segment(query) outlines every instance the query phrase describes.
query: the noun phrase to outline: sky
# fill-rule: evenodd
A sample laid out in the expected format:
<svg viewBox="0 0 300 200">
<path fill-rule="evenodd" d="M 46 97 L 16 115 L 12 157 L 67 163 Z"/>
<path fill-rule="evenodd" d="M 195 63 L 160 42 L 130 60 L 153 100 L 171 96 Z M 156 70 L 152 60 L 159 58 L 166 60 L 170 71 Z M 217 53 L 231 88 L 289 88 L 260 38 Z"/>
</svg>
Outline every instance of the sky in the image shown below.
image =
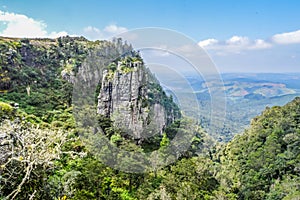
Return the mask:
<svg viewBox="0 0 300 200">
<path fill-rule="evenodd" d="M 165 28 L 177 31 L 191 38 L 201 47 L 205 49 L 217 67 L 222 72 L 300 72 L 300 0 L 253 0 L 249 1 L 233 0 L 134 0 L 121 0 L 52 0 L 48 1 L 34 0 L 0 0 L 0 35 L 10 37 L 48 37 L 53 38 L 66 35 L 77 36 L 81 35 L 91 40 L 104 39 L 116 34 L 129 30 L 146 27 L 156 27 Z"/>
</svg>

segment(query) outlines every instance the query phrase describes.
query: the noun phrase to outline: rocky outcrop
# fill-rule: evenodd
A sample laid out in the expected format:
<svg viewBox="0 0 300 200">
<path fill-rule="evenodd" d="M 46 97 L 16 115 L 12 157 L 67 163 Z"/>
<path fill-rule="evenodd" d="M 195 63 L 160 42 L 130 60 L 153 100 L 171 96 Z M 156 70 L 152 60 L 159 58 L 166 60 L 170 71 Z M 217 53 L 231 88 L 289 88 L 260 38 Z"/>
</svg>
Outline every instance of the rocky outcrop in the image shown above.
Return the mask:
<svg viewBox="0 0 300 200">
<path fill-rule="evenodd" d="M 98 98 L 98 114 L 103 115 L 112 119 L 115 126 L 121 128 L 136 139 L 148 137 L 158 133 L 162 133 L 163 129 L 168 124 L 168 120 L 169 113 L 166 112 L 166 108 L 161 104 L 159 103 L 158 99 L 154 101 L 155 97 L 151 99 L 148 94 L 153 92 L 151 87 L 151 83 L 154 80 L 148 69 L 146 69 L 141 60 L 134 59 L 130 61 L 126 58 L 104 71 L 101 85 L 101 89 Z M 163 97 L 168 98 L 165 94 L 161 94 L 156 97 L 159 98 Z M 165 93 L 161 89 L 159 93 Z"/>
</svg>

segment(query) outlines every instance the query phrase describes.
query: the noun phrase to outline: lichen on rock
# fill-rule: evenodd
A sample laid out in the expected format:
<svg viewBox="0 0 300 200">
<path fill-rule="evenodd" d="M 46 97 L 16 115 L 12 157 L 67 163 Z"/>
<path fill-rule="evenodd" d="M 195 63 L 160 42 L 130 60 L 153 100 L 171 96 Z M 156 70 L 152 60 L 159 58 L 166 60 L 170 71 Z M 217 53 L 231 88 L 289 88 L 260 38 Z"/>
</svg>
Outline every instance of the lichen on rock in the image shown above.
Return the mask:
<svg viewBox="0 0 300 200">
<path fill-rule="evenodd" d="M 179 114 L 175 114 L 167 113 L 166 108 L 161 102 L 165 102 L 163 98 L 169 100 L 156 79 L 151 73 L 149 69 L 145 67 L 144 63 L 140 57 L 130 57 L 128 56 L 112 64 L 110 64 L 108 68 L 104 70 L 102 79 L 100 92 L 98 98 L 98 108 L 97 110 L 98 114 L 111 118 L 116 126 L 124 130 L 135 139 L 139 139 L 152 136 L 158 133 L 162 134 L 165 127 L 176 118 Z M 156 94 L 154 98 L 149 98 L 149 93 Z M 159 92 L 154 92 L 155 87 L 160 87 Z M 170 116 L 174 116 L 172 121 L 166 119 Z"/>
</svg>

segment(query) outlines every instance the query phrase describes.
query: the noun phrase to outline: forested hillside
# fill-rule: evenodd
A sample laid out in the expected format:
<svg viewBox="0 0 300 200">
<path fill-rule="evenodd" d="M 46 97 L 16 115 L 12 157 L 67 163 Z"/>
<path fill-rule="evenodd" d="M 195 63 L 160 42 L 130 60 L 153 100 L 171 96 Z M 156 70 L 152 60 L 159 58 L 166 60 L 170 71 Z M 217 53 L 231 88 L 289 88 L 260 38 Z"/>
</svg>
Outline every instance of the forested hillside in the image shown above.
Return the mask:
<svg viewBox="0 0 300 200">
<path fill-rule="evenodd" d="M 300 98 L 297 98 L 283 107 L 278 107 L 268 108 L 263 112 L 261 116 L 257 117 L 252 120 L 251 127 L 242 134 L 237 136 L 220 150 L 216 157 L 222 168 L 219 173 L 220 179 L 224 183 L 223 188 L 228 192 L 235 193 L 239 199 L 299 199 L 300 195 L 299 191 L 300 187 L 300 120 Z"/>
<path fill-rule="evenodd" d="M 282 107 L 267 108 L 260 116 L 253 119 L 250 127 L 227 144 L 217 144 L 198 126 L 193 126 L 193 136 L 190 148 L 179 154 L 175 163 L 144 173 L 127 173 L 108 166 L 89 147 L 90 141 L 80 137 L 82 130 L 76 126 L 73 114 L 72 97 L 74 79 L 89 55 L 98 55 L 106 64 L 106 76 L 99 80 L 107 80 L 95 90 L 95 104 L 99 103 L 97 119 L 105 137 L 116 147 L 133 152 L 150 152 L 160 149 L 162 153 L 170 144 L 177 133 L 185 133 L 182 129 L 189 126 L 189 120 L 180 115 L 179 109 L 173 101 L 172 97 L 168 97 L 157 82 L 145 78 L 141 79 L 140 85 L 135 83 L 141 90 L 146 81 L 151 82 L 150 93 L 145 94 L 140 91 L 127 110 L 137 114 L 127 116 L 145 116 L 159 103 L 162 107 L 158 110 L 165 109 L 166 116 L 162 116 L 166 121 L 165 126 L 159 134 L 144 140 L 130 137 L 117 127 L 106 106 L 113 103 L 100 104 L 109 97 L 117 98 L 113 90 L 106 96 L 104 86 L 118 83 L 116 78 L 121 72 L 124 80 L 144 71 L 135 70 L 127 63 L 143 62 L 141 57 L 127 44 L 118 39 L 114 41 L 89 41 L 84 38 L 63 37 L 56 39 L 22 39 L 0 38 L 0 184 L 0 199 L 54 199 L 58 200 L 77 199 L 121 199 L 125 200 L 144 199 L 264 199 L 300 199 L 300 97 Z M 116 69 L 119 60 L 121 69 Z"/>
</svg>

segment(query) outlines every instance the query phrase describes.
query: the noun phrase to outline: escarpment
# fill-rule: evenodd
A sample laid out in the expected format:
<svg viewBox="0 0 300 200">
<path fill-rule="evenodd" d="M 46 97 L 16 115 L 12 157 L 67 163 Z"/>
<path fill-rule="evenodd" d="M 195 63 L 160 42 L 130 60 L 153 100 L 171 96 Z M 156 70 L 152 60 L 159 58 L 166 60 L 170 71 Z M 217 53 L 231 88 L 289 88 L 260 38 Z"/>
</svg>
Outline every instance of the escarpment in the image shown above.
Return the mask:
<svg viewBox="0 0 300 200">
<path fill-rule="evenodd" d="M 98 98 L 98 114 L 111 118 L 114 123 L 114 125 L 127 131 L 127 133 L 137 139 L 148 137 L 158 133 L 162 133 L 165 127 L 173 122 L 175 119 L 180 117 L 179 109 L 172 99 L 165 94 L 155 77 L 151 74 L 150 70 L 146 68 L 141 58 L 139 57 L 130 57 L 128 56 L 118 61 L 112 63 L 104 70 L 102 79 L 100 92 Z"/>
<path fill-rule="evenodd" d="M 85 108 L 85 104 L 90 105 L 94 103 L 95 90 L 99 81 L 101 89 L 98 94 L 97 113 L 111 119 L 115 126 L 122 128 L 131 135 L 137 139 L 163 132 L 167 126 L 180 117 L 179 107 L 173 102 L 172 98 L 167 96 L 157 80 L 145 66 L 143 61 L 139 54 L 133 50 L 132 46 L 119 38 L 111 41 L 89 41 L 82 37 L 67 37 L 52 39 L 30 39 L 0 38 L 0 92 L 4 94 L 1 98 L 8 102 L 18 102 L 21 109 L 28 113 L 33 114 L 49 122 L 56 120 L 55 113 L 47 112 L 50 110 L 71 108 L 77 121 L 82 121 L 81 113 Z"/>
</svg>

